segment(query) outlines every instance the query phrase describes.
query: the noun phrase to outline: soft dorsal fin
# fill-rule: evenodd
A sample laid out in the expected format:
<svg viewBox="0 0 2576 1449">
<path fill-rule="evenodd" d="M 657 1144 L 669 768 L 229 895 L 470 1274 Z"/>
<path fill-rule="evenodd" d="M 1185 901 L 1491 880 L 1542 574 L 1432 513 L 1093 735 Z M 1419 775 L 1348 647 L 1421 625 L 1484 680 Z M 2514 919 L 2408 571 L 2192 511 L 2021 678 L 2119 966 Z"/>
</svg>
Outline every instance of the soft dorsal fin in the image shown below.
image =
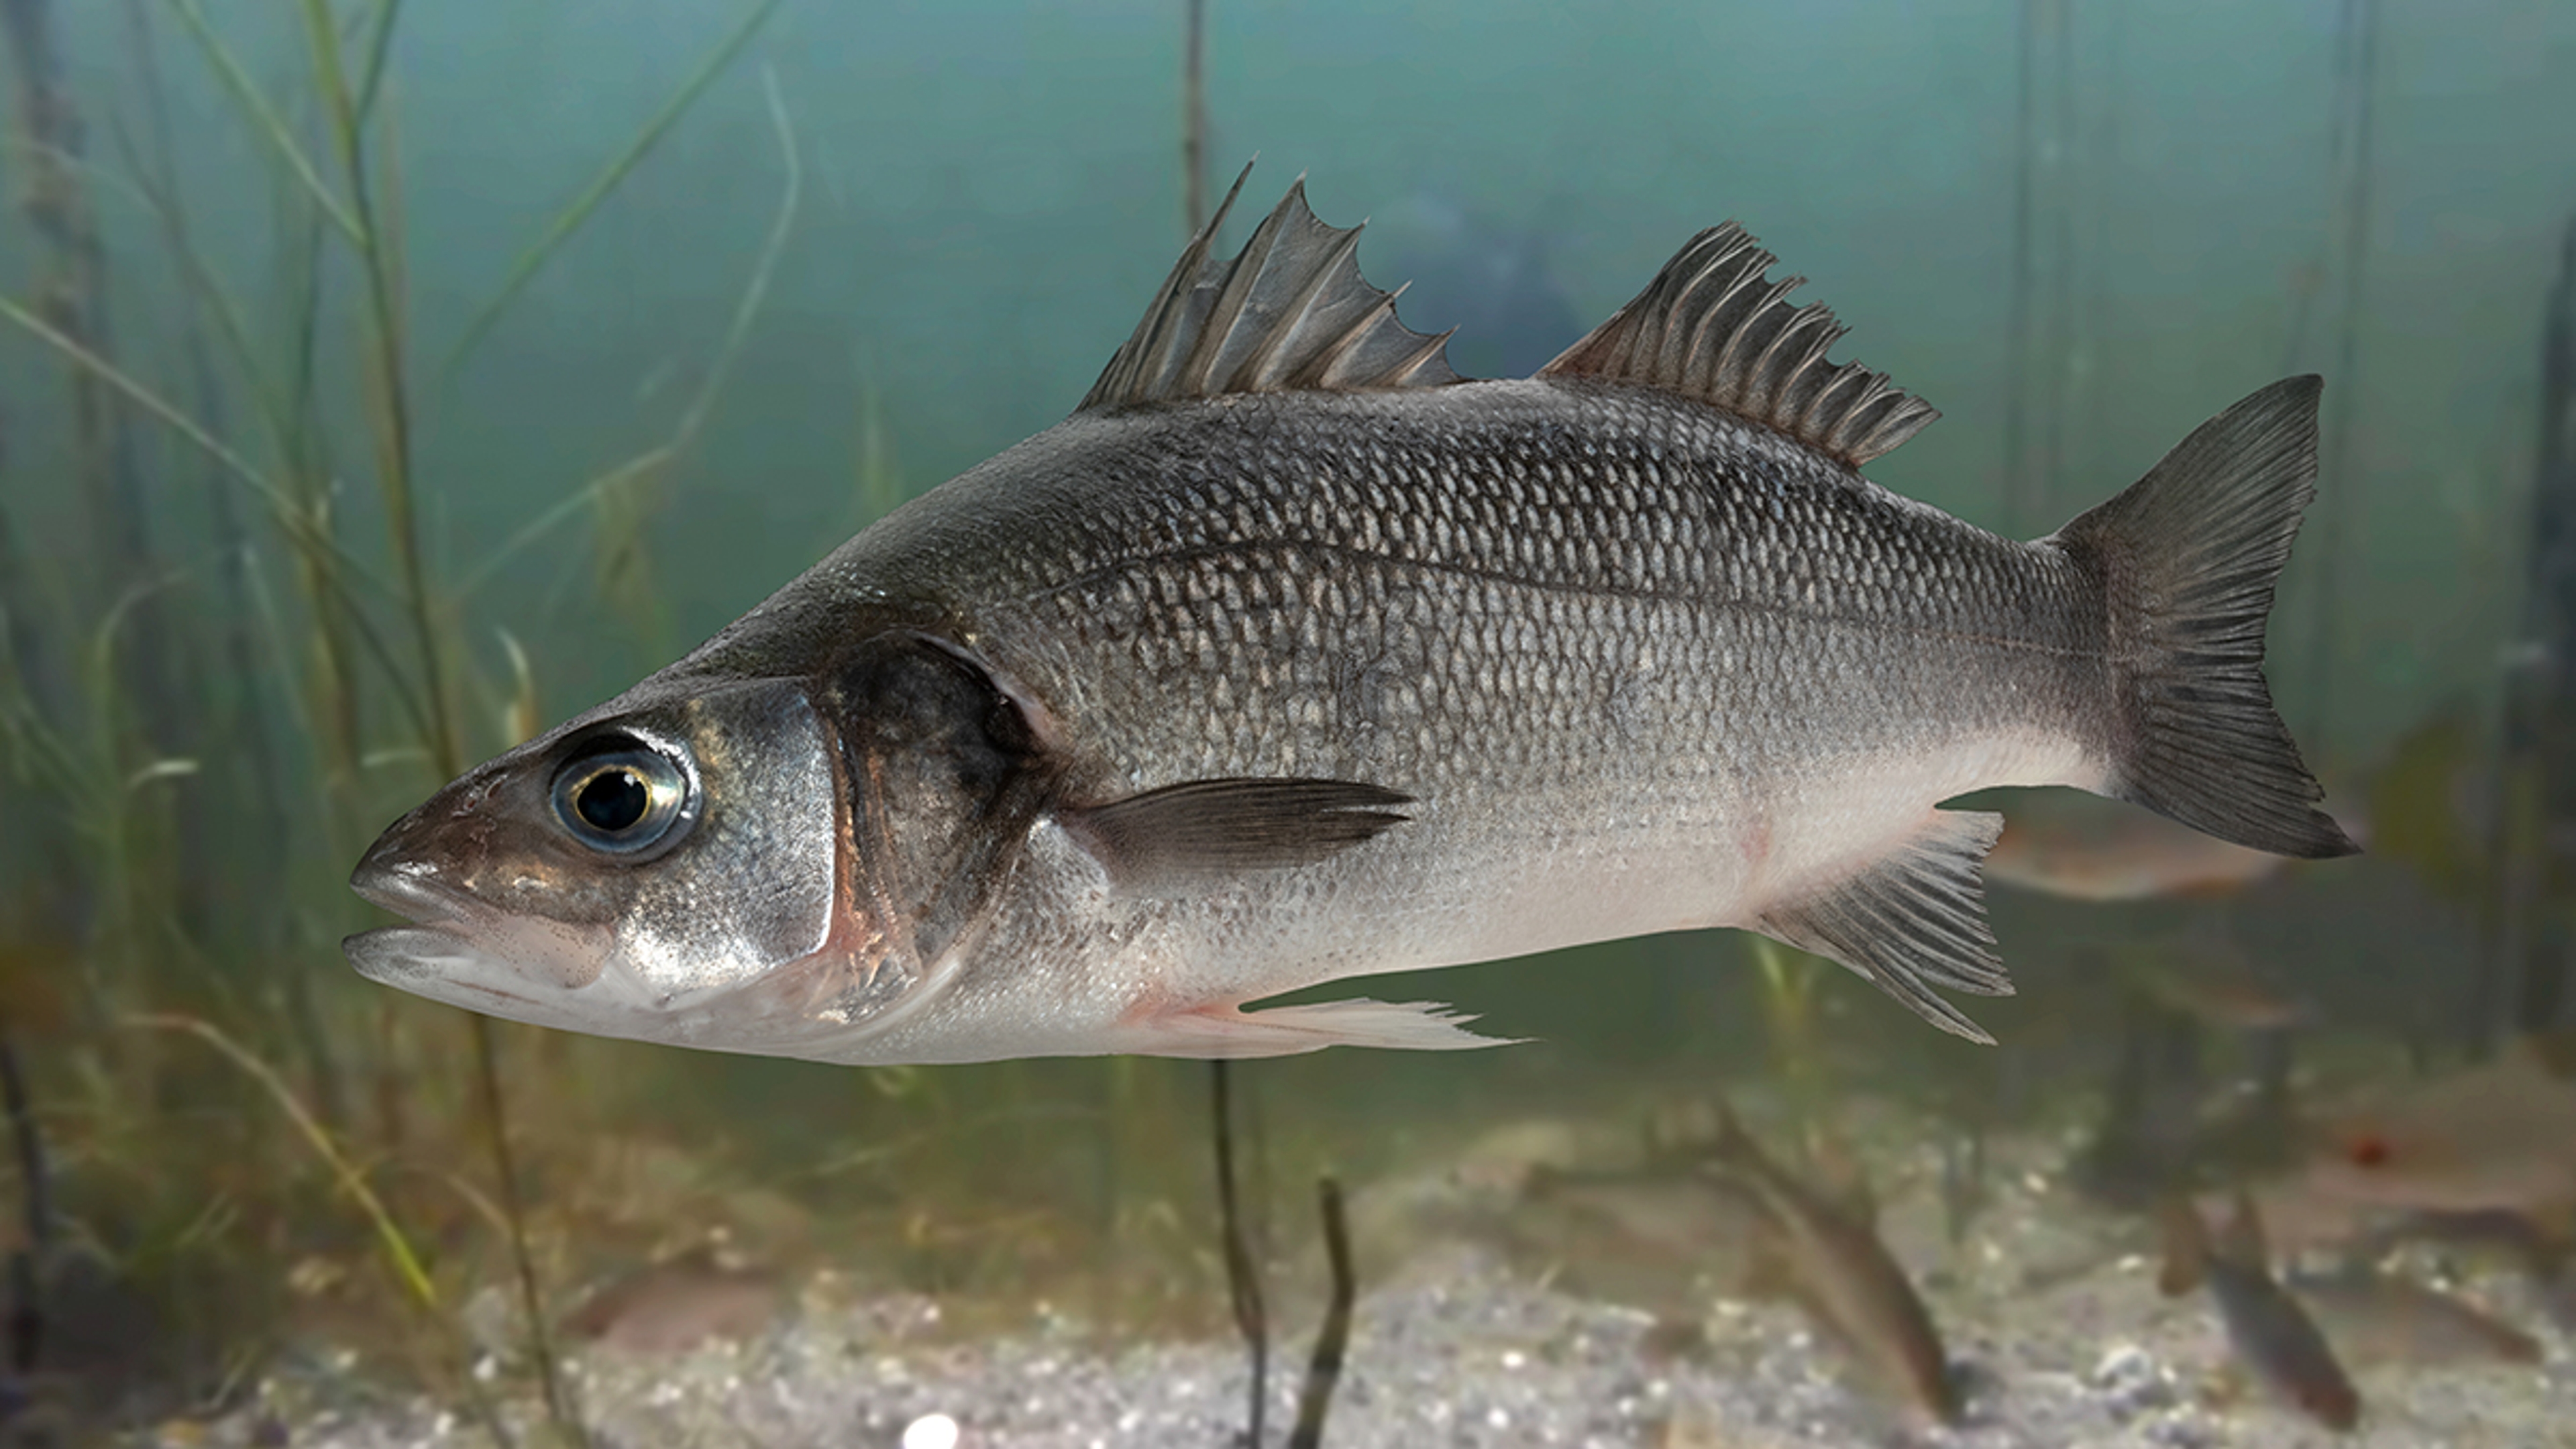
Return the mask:
<svg viewBox="0 0 2576 1449">
<path fill-rule="evenodd" d="M 1637 297 L 1540 371 L 1542 376 L 1581 376 L 1649 385 L 1689 396 L 1766 426 L 1854 468 L 1895 448 L 1938 415 L 1933 408 L 1856 363 L 1831 364 L 1823 354 L 1846 330 L 1821 303 L 1794 307 L 1783 299 L 1804 277 L 1769 283 L 1763 275 L 1776 258 L 1733 222 L 1696 235 Z"/>
<path fill-rule="evenodd" d="M 1360 274 L 1354 256 L 1361 228 L 1336 229 L 1317 220 L 1305 202 L 1302 176 L 1230 262 L 1210 258 L 1210 246 L 1250 171 L 1247 165 L 1213 216 L 1185 250 L 1127 343 L 1118 350 L 1080 406 L 1083 411 L 1259 391 L 1372 389 L 1444 385 L 1461 380 L 1445 360 L 1446 333 L 1428 337 L 1405 328 L 1394 315 L 1395 296 L 1371 286 Z"/>
</svg>

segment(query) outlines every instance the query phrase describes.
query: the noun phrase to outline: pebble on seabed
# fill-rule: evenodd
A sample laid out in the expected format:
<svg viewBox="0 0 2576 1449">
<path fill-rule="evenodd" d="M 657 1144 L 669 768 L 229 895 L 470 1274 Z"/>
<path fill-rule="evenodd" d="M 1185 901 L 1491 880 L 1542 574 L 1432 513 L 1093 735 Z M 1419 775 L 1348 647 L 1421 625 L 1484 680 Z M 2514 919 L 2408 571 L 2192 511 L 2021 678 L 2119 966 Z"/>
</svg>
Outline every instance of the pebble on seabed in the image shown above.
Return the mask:
<svg viewBox="0 0 2576 1449">
<path fill-rule="evenodd" d="M 961 1436 L 957 1422 L 947 1414 L 933 1413 L 913 1421 L 903 1432 L 900 1449 L 956 1449 Z"/>
</svg>

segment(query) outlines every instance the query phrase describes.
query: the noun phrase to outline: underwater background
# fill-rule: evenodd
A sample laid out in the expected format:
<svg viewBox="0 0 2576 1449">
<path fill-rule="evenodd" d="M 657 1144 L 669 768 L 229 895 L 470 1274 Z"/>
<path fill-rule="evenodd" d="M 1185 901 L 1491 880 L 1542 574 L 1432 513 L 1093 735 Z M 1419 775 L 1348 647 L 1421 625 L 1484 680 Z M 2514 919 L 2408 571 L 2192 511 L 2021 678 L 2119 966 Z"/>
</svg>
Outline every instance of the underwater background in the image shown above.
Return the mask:
<svg viewBox="0 0 2576 1449">
<path fill-rule="evenodd" d="M 1844 974 L 1729 932 L 1653 938 L 1370 986 L 1458 1002 L 1524 1045 L 1467 1055 L 1334 1052 L 1231 1070 L 1244 1232 L 1274 1288 L 1275 1360 L 1299 1370 L 1327 1277 L 1313 1204 L 1319 1174 L 1346 1188 L 1362 1297 L 1332 1443 L 2280 1443 L 2319 1431 L 2297 1407 L 2220 1383 L 2228 1348 L 2210 1302 L 2152 1291 L 2156 1206 L 2181 1192 L 2263 1187 L 2274 1249 L 2403 1268 L 2524 1324 L 2536 1361 L 2409 1358 L 2362 1374 L 2363 1432 L 2390 1443 L 2565 1444 L 2576 1287 L 2554 1265 L 2576 1218 L 2576 1057 L 2576 685 L 2558 666 L 2576 616 L 2576 6 L 2518 3 L 1349 4 L 1204 6 L 1194 181 L 1188 6 L 558 0 L 0 0 L 7 140 L 0 162 L 0 1024 L 13 1146 L 0 1213 L 14 1319 L 0 1421 L 26 1442 L 938 1443 L 940 1414 L 970 1443 L 1225 1443 L 1244 1417 L 1202 1064 L 1137 1058 L 854 1070 L 600 1041 L 478 1019 L 359 980 L 337 943 L 381 919 L 344 886 L 364 843 L 441 781 L 674 659 L 891 507 L 1066 415 L 1134 324 L 1210 194 L 1256 153 L 1249 214 L 1299 174 L 1326 222 L 1370 221 L 1359 263 L 1472 376 L 1532 371 L 1623 302 L 1698 228 L 1739 219 L 1854 330 L 1843 346 L 1946 415 L 1871 477 L 1999 532 L 2036 537 L 2139 475 L 2193 423 L 2283 373 L 2324 373 L 2325 465 L 2269 636 L 2280 707 L 2370 854 L 2351 862 L 2194 870 L 2120 808 L 2036 797 L 1991 904 L 2021 995 L 1980 1010 L 1997 1049 L 1932 1034 Z M 1811 1177 L 1856 1157 L 1970 1384 L 1964 1422 L 1927 1429 L 1837 1362 L 1786 1291 L 1622 1292 L 1704 1279 L 1752 1230 L 1720 1213 L 1649 1233 L 1626 1207 L 1566 1210 L 1549 1173 L 1649 1175 L 1637 1145 L 1726 1094 Z M 2421 1260 L 2424 1214 L 2502 1214 L 2503 1234 Z M 1715 1313 L 1677 1360 L 1638 1334 Z M 1295 1372 L 1277 1371 L 1272 1438 L 1294 1417 Z"/>
</svg>

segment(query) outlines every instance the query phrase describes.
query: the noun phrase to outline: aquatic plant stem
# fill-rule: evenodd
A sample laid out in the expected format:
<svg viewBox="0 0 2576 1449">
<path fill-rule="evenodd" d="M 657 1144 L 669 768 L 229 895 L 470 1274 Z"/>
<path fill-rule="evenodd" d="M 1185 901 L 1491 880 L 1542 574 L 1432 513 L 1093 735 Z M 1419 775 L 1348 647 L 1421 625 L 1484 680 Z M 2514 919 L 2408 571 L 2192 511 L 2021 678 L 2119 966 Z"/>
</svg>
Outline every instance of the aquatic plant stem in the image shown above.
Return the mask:
<svg viewBox="0 0 2576 1449">
<path fill-rule="evenodd" d="M 1812 1116 L 1822 1100 L 1822 1061 L 1815 1000 L 1820 974 L 1820 959 L 1758 935 L 1749 937 L 1762 978 L 1766 1020 L 1772 1036 L 1771 1047 L 1776 1065 L 1804 1115 Z"/>
<path fill-rule="evenodd" d="M 1208 119 L 1204 76 L 1206 0 L 1185 0 L 1185 25 L 1183 70 L 1182 165 L 1184 239 L 1194 235 L 1207 219 L 1206 180 Z"/>
<path fill-rule="evenodd" d="M 476 314 L 438 369 L 442 387 L 453 381 L 465 359 L 497 323 L 510 303 L 551 256 L 575 233 L 751 40 L 780 5 L 780 0 L 760 0 L 645 126 L 633 142 L 558 214 L 514 264 L 497 293 Z"/>
<path fill-rule="evenodd" d="M 1251 1254 L 1239 1208 L 1234 1158 L 1231 1062 L 1221 1059 L 1210 1062 L 1212 1118 L 1222 1245 L 1233 1315 L 1238 1329 L 1246 1343 L 1250 1368 L 1247 1445 L 1260 1449 L 1264 1438 L 1268 1349 L 1266 1313 L 1257 1268 Z"/>
<path fill-rule="evenodd" d="M 401 262 L 391 237 L 378 228 L 364 118 L 347 74 L 328 0 L 303 0 L 308 47 L 360 232 L 357 241 L 370 313 L 369 415 L 376 443 L 377 476 L 418 655 L 427 733 L 423 743 L 438 775 L 450 779 L 463 771 L 463 754 L 449 700 L 413 491 L 411 418 L 406 366 L 407 330 L 400 302 Z M 468 1021 L 482 1106 L 526 1322 L 527 1342 L 551 1424 L 575 1445 L 588 1443 L 560 1374 L 526 1230 L 524 1206 L 510 1145 L 492 1020 L 475 1012 Z M 371 44 L 369 86 L 380 75 L 396 14 L 389 2 Z"/>
<path fill-rule="evenodd" d="M 313 162 L 295 142 L 292 132 L 207 20 L 198 0 L 169 0 L 223 83 L 322 214 L 352 244 L 364 246 L 363 225 L 331 191 Z"/>
<path fill-rule="evenodd" d="M 50 1177 L 30 1098 L 13 1043 L 4 1027 L 0 1027 L 0 1102 L 10 1124 L 22 1186 L 25 1239 L 9 1256 L 8 1369 L 21 1380 L 34 1371 L 41 1354 L 44 1326 L 41 1279 L 45 1258 L 53 1245 Z"/>
<path fill-rule="evenodd" d="M 288 497 L 266 475 L 156 393 L 6 297 L 0 295 L 0 318 L 21 328 L 97 376 L 104 383 L 224 467 L 268 505 L 272 517 L 314 573 L 313 584 L 334 602 L 392 683 L 398 704 L 409 713 L 425 737 L 429 731 L 423 704 L 409 692 L 403 674 L 383 640 L 347 589 L 350 576 L 373 583 L 367 571 L 322 527 L 309 510 Z"/>
<path fill-rule="evenodd" d="M 398 299 L 394 264 L 374 216 L 371 176 L 362 124 L 340 53 L 340 38 L 326 0 L 304 0 L 303 9 L 316 82 L 322 94 L 359 230 L 356 241 L 370 314 L 368 402 L 377 448 L 377 482 L 384 499 L 399 582 L 415 638 L 429 736 L 424 743 L 439 774 L 451 778 L 463 769 L 462 752 L 449 706 L 446 678 L 429 592 L 413 495 L 411 420 L 405 369 L 405 327 Z"/>
<path fill-rule="evenodd" d="M 21 212 L 37 244 L 32 291 L 37 308 L 57 331 L 101 359 L 116 356 L 110 289 L 111 259 L 85 184 L 84 115 L 71 90 L 52 0 L 0 0 L 0 25 L 15 72 L 17 129 L 28 144 L 26 172 L 18 187 Z M 75 366 L 67 378 L 71 470 L 83 494 L 95 552 L 85 571 L 98 587 L 92 601 L 111 597 L 161 573 L 153 532 L 167 510 L 157 506 L 135 444 L 133 419 L 95 373 Z M 94 715 L 89 725 L 155 758 L 177 754 L 184 725 L 200 711 L 193 647 L 180 636 L 183 619 L 166 605 L 158 605 L 138 622 L 115 683 L 123 698 Z M 201 797 L 189 792 L 171 797 L 159 808 L 173 854 L 150 862 L 161 878 L 155 889 L 183 921 L 202 925 L 218 892 L 205 877 L 197 844 L 206 827 Z"/>
<path fill-rule="evenodd" d="M 297 1130 L 340 1188 L 359 1208 L 374 1233 L 387 1268 L 425 1320 L 449 1337 L 474 1414 L 495 1442 L 506 1447 L 516 1443 L 492 1402 L 472 1375 L 460 1327 L 443 1313 L 435 1284 L 401 1228 L 361 1171 L 337 1148 L 328 1132 L 277 1072 L 212 1023 L 194 1017 L 163 1013 L 126 1017 L 121 1025 L 138 1030 L 178 1033 L 198 1037 L 262 1088 Z"/>
<path fill-rule="evenodd" d="M 500 1084 L 492 1019 L 480 1013 L 467 1014 L 472 1035 L 480 1101 L 496 1173 L 500 1209 L 509 1229 L 506 1235 L 526 1315 L 529 1347 L 551 1423 L 577 1446 L 588 1444 L 588 1437 L 560 1371 L 543 1305 L 543 1298 L 525 1226 L 524 1199 L 508 1137 L 504 1095 Z"/>
<path fill-rule="evenodd" d="M 361 125 L 372 116 L 390 56 L 392 39 L 401 8 L 401 0 L 380 0 L 369 43 L 367 64 L 359 86 L 356 101 L 357 117 Z"/>
<path fill-rule="evenodd" d="M 192 1035 L 205 1042 L 264 1088 L 370 1223 L 390 1270 L 418 1306 L 434 1314 L 439 1310 L 439 1295 L 420 1259 L 386 1207 L 361 1174 L 334 1145 L 328 1133 L 275 1071 L 220 1029 L 200 1019 L 172 1014 L 146 1014 L 127 1018 L 126 1024 L 135 1028 Z"/>
<path fill-rule="evenodd" d="M 1337 1180 L 1328 1175 L 1318 1181 L 1318 1197 L 1332 1290 L 1325 1317 L 1319 1328 L 1299 1400 L 1298 1411 L 1287 1442 L 1289 1449 L 1320 1449 L 1325 1418 L 1343 1366 L 1355 1301 L 1356 1279 L 1342 1194 Z"/>
<path fill-rule="evenodd" d="M 2038 13 L 2047 0 L 2021 0 L 2017 35 L 2015 153 L 2016 162 L 2012 219 L 2011 279 L 2007 316 L 2007 353 L 2003 429 L 2005 495 L 2003 505 L 2005 528 L 2016 535 L 2027 525 L 2033 502 L 2028 453 L 2031 333 L 2035 294 Z"/>
<path fill-rule="evenodd" d="M 2337 212 L 2341 230 L 2334 383 L 2326 400 L 2321 456 L 2326 477 L 2343 482 L 2318 518 L 2318 558 L 2307 665 L 2309 722 L 2301 735 L 2313 759 L 2331 760 L 2338 719 L 2335 704 L 2339 658 L 2344 543 L 2366 498 L 2356 479 L 2352 444 L 2359 402 L 2358 349 L 2374 191 L 2374 137 L 2379 44 L 2378 0 L 2344 0 L 2339 28 L 2338 138 L 2344 141 Z"/>
<path fill-rule="evenodd" d="M 2550 824 L 2570 790 L 2563 761 L 2576 682 L 2567 669 L 2569 633 L 2576 629 L 2576 568 L 2569 567 L 2568 541 L 2576 535 L 2576 216 L 2563 232 L 2557 274 L 2544 302 L 2537 407 L 2539 430 L 2524 527 L 2528 540 L 2516 643 L 2528 661 L 2506 674 L 2497 740 L 2485 793 L 2493 814 L 2485 853 L 2494 879 L 2482 912 L 2480 965 L 2468 1007 L 2467 1036 L 2472 1053 L 2488 1052 L 2505 1033 L 2547 1030 L 2563 1007 L 2560 982 L 2573 967 L 2544 919 L 2548 901 L 2567 890 L 2567 862 L 2549 846 Z"/>
</svg>

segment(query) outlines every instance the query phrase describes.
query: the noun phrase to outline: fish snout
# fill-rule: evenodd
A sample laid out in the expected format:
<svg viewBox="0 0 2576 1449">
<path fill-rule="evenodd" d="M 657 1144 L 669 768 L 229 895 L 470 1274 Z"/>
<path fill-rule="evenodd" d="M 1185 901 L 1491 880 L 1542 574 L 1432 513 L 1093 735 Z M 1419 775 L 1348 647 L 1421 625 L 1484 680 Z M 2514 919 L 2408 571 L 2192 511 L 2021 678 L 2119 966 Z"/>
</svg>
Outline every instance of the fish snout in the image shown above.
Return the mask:
<svg viewBox="0 0 2576 1449">
<path fill-rule="evenodd" d="M 371 903 L 422 925 L 452 923 L 464 916 L 467 897 L 458 884 L 445 879 L 436 854 L 419 849 L 418 812 L 389 827 L 365 852 L 349 878 L 354 892 Z"/>
</svg>

